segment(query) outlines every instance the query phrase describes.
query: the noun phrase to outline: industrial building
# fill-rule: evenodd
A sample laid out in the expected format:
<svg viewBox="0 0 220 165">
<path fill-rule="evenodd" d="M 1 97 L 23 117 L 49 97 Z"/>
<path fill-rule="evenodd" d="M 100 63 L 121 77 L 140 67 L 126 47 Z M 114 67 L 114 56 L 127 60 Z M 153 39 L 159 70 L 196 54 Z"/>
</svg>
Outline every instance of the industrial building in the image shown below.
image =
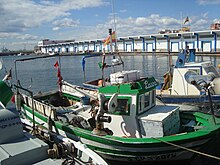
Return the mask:
<svg viewBox="0 0 220 165">
<path fill-rule="evenodd" d="M 169 50 L 172 52 L 177 52 L 182 49 L 184 49 L 188 46 L 191 49 L 196 49 L 197 52 L 220 52 L 220 30 L 208 30 L 204 31 L 189 32 L 169 33 L 161 34 L 141 35 L 137 36 L 117 37 L 117 43 L 118 51 L 121 52 L 165 52 Z M 92 40 L 88 41 L 64 40 L 51 40 L 47 39 L 39 42 L 38 46 L 41 53 L 68 53 L 73 54 L 91 52 L 101 52 L 104 47 L 106 52 L 110 52 L 110 45 L 104 46 L 103 39 Z M 114 48 L 115 43 L 113 43 Z"/>
</svg>

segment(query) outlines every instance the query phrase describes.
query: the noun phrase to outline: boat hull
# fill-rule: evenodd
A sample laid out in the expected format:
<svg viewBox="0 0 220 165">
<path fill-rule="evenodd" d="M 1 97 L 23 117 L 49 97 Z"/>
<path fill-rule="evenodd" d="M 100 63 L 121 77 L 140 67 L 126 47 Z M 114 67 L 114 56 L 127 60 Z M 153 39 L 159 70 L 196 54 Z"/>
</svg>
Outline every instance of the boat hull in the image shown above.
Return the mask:
<svg viewBox="0 0 220 165">
<path fill-rule="evenodd" d="M 167 161 L 186 160 L 192 158 L 194 154 L 175 146 L 169 145 L 163 142 L 163 140 L 167 142 L 195 150 L 199 150 L 206 144 L 216 135 L 217 131 L 217 126 L 213 129 L 196 133 L 196 132 L 179 134 L 178 136 L 171 136 L 160 138 L 128 138 L 109 136 L 100 136 L 92 134 L 91 131 L 86 130 L 79 128 L 74 127 L 58 121 L 54 121 L 52 127 L 53 131 L 57 133 L 72 139 L 81 141 L 83 143 L 106 159 L 116 161 L 131 162 L 131 161 L 135 162 L 158 161 Z M 49 129 L 48 118 L 39 113 L 35 111 L 35 122 Z M 23 105 L 22 110 L 23 115 L 30 120 L 32 120 L 33 115 L 30 107 Z"/>
</svg>

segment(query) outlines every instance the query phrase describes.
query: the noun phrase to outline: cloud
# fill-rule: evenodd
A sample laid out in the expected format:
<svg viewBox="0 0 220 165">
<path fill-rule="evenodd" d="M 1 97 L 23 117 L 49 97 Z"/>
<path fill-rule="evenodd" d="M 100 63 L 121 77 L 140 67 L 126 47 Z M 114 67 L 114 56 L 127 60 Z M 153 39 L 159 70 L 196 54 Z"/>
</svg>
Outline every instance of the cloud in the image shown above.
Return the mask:
<svg viewBox="0 0 220 165">
<path fill-rule="evenodd" d="M 180 29 L 181 25 L 181 21 L 177 19 L 171 17 L 167 17 L 161 16 L 158 14 L 151 14 L 151 15 L 143 17 L 128 17 L 126 18 L 116 17 L 116 21 L 117 35 L 118 37 L 133 36 L 141 35 L 154 34 L 159 32 L 160 30 L 165 29 Z M 69 36 L 73 37 L 78 41 L 88 40 L 105 39 L 108 34 L 108 29 L 110 28 L 114 29 L 114 21 L 111 15 L 109 18 L 105 23 L 94 26 L 88 27 L 89 26 L 85 27 L 80 26 L 72 30 L 71 34 L 70 36 L 70 32 L 66 32 L 59 35 L 64 37 L 69 37 Z"/>
<path fill-rule="evenodd" d="M 13 33 L 0 32 L 0 45 L 6 46 L 8 49 L 13 50 L 18 50 L 23 49 L 23 48 L 25 44 L 26 48 L 31 50 L 37 43 L 40 39 L 38 36 L 36 36 L 29 34 Z"/>
<path fill-rule="evenodd" d="M 57 20 L 53 22 L 53 25 L 56 26 L 52 29 L 54 30 L 58 30 L 62 28 L 71 27 L 75 27 L 79 25 L 80 23 L 80 21 L 78 20 L 74 20 L 70 18 L 65 18 L 63 19 Z"/>
<path fill-rule="evenodd" d="M 208 18 L 208 14 L 210 13 L 206 12 L 202 14 L 202 17 L 207 18 Z"/>
<path fill-rule="evenodd" d="M 126 13 L 128 11 L 125 9 L 123 9 L 118 12 L 122 13 Z"/>
<path fill-rule="evenodd" d="M 197 0 L 197 3 L 200 5 L 213 5 L 220 4 L 220 0 Z"/>
<path fill-rule="evenodd" d="M 144 17 L 137 17 L 135 18 L 129 17 L 125 19 L 117 18 L 117 27 L 118 31 L 123 35 L 121 36 L 126 36 L 126 34 L 132 35 L 152 33 L 157 33 L 161 29 L 172 28 L 170 27 L 175 28 L 180 27 L 180 21 L 174 18 L 170 17 L 162 17 L 158 14 L 154 14 Z M 112 19 L 110 22 L 112 23 Z"/>
<path fill-rule="evenodd" d="M 157 33 L 163 29 L 177 30 L 181 28 L 181 20 L 172 17 L 166 16 L 162 16 L 158 14 L 153 14 L 143 17 L 134 17 L 136 18 L 130 17 L 124 18 L 116 17 L 116 21 L 117 35 L 118 37 L 133 36 L 153 34 Z M 83 34 L 83 36 L 80 35 L 76 37 L 76 40 L 91 40 L 99 38 L 104 39 L 108 35 L 108 31 L 109 27 L 114 29 L 114 20 L 110 16 L 108 21 L 102 24 L 98 24 L 95 28 L 85 29 L 84 29 L 76 34 Z M 189 14 L 190 22 L 185 26 L 190 26 L 191 31 L 198 31 L 208 29 L 210 28 L 210 24 L 214 21 L 215 22 L 220 19 L 215 19 L 213 20 L 208 17 L 208 13 L 203 13 L 199 16 L 190 16 Z"/>
<path fill-rule="evenodd" d="M 213 23 L 219 22 L 220 24 L 220 18 L 217 18 L 213 20 Z"/>
<path fill-rule="evenodd" d="M 29 34 L 25 34 L 15 33 L 7 33 L 1 32 L 0 35 L 0 39 L 9 38 L 14 39 L 29 40 L 33 40 L 40 39 L 38 38 L 40 37 Z"/>
<path fill-rule="evenodd" d="M 70 15 L 69 11 L 74 10 L 79 10 L 84 8 L 95 7 L 105 5 L 105 3 L 100 0 L 95 0 L 91 1 L 89 0 L 77 0 L 71 1 L 67 0 L 57 1 L 40 1 L 40 3 L 28 0 L 1 0 L 0 3 L 0 22 L 5 22 L 1 24 L 0 25 L 0 32 L 20 32 L 25 31 L 30 28 L 37 27 L 45 23 L 47 23 L 55 20 L 62 17 L 66 17 Z"/>
</svg>

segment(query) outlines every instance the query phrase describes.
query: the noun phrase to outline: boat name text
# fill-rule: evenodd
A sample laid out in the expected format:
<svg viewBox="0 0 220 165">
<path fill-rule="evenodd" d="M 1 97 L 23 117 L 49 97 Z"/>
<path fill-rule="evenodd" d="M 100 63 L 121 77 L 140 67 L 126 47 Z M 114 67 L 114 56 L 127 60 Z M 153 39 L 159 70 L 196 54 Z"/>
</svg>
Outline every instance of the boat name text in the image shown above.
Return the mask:
<svg viewBox="0 0 220 165">
<path fill-rule="evenodd" d="M 147 79 L 144 83 L 145 85 L 145 89 L 147 89 L 157 86 L 157 82 L 155 81 L 151 82 L 147 82 L 149 81 Z"/>
<path fill-rule="evenodd" d="M 145 156 L 140 156 L 132 158 L 127 159 L 130 161 L 147 161 L 145 160 L 150 161 L 159 160 L 157 161 L 162 160 L 171 160 L 177 156 L 177 154 L 175 153 L 170 153 L 166 154 L 159 155 Z"/>
</svg>

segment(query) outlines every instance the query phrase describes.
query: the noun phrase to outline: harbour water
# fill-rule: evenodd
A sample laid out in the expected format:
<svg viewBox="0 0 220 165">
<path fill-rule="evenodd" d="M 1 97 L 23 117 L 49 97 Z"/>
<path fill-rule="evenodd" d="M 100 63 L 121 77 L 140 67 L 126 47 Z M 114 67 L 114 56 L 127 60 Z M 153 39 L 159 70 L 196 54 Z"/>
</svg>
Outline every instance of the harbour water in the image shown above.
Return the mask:
<svg viewBox="0 0 220 165">
<path fill-rule="evenodd" d="M 10 71 L 8 70 L 12 69 L 12 78 L 11 82 L 16 84 L 16 75 L 22 86 L 31 90 L 35 93 L 48 91 L 58 88 L 57 81 L 57 70 L 53 65 L 58 61 L 61 68 L 61 74 L 64 80 L 73 84 L 82 85 L 84 78 L 81 62 L 83 56 L 67 56 L 47 58 L 42 58 L 28 61 L 16 62 L 17 73 L 15 73 L 15 60 L 20 59 L 32 57 L 36 57 L 36 55 L 29 56 L 6 56 L 2 57 L 4 67 L 0 71 L 0 80 L 5 76 L 5 70 Z M 122 58 L 125 64 L 124 69 L 129 70 L 133 69 L 141 71 L 141 76 L 152 76 L 156 77 L 159 81 L 163 81 L 163 74 L 168 71 L 169 65 L 167 56 L 143 56 L 137 55 L 139 56 L 123 56 Z M 86 75 L 86 80 L 94 79 L 101 76 L 101 70 L 97 63 L 102 61 L 102 57 L 94 57 L 92 58 L 87 58 L 86 61 L 85 73 Z M 203 156 L 197 156 L 189 162 L 178 162 L 178 164 L 190 164 L 195 165 L 199 164 L 204 165 L 216 165 L 220 163 L 214 159 Z M 220 138 L 217 138 L 214 143 L 206 147 L 203 152 L 211 154 L 211 155 L 220 156 Z M 203 61 L 211 60 L 217 66 L 220 62 L 220 58 L 203 57 Z M 105 70 L 105 76 L 108 76 L 111 71 L 112 73 L 113 68 Z M 111 63 L 112 57 L 106 56 L 106 64 Z M 121 70 L 123 66 L 118 66 L 114 68 L 116 70 Z M 177 164 L 177 162 L 172 163 L 168 163 L 164 162 L 163 164 Z M 177 57 L 173 57 L 173 65 Z M 118 162 L 111 162 L 111 164 L 118 164 Z M 200 56 L 197 60 L 201 60 Z M 11 104 L 8 106 L 12 106 Z"/>
</svg>

